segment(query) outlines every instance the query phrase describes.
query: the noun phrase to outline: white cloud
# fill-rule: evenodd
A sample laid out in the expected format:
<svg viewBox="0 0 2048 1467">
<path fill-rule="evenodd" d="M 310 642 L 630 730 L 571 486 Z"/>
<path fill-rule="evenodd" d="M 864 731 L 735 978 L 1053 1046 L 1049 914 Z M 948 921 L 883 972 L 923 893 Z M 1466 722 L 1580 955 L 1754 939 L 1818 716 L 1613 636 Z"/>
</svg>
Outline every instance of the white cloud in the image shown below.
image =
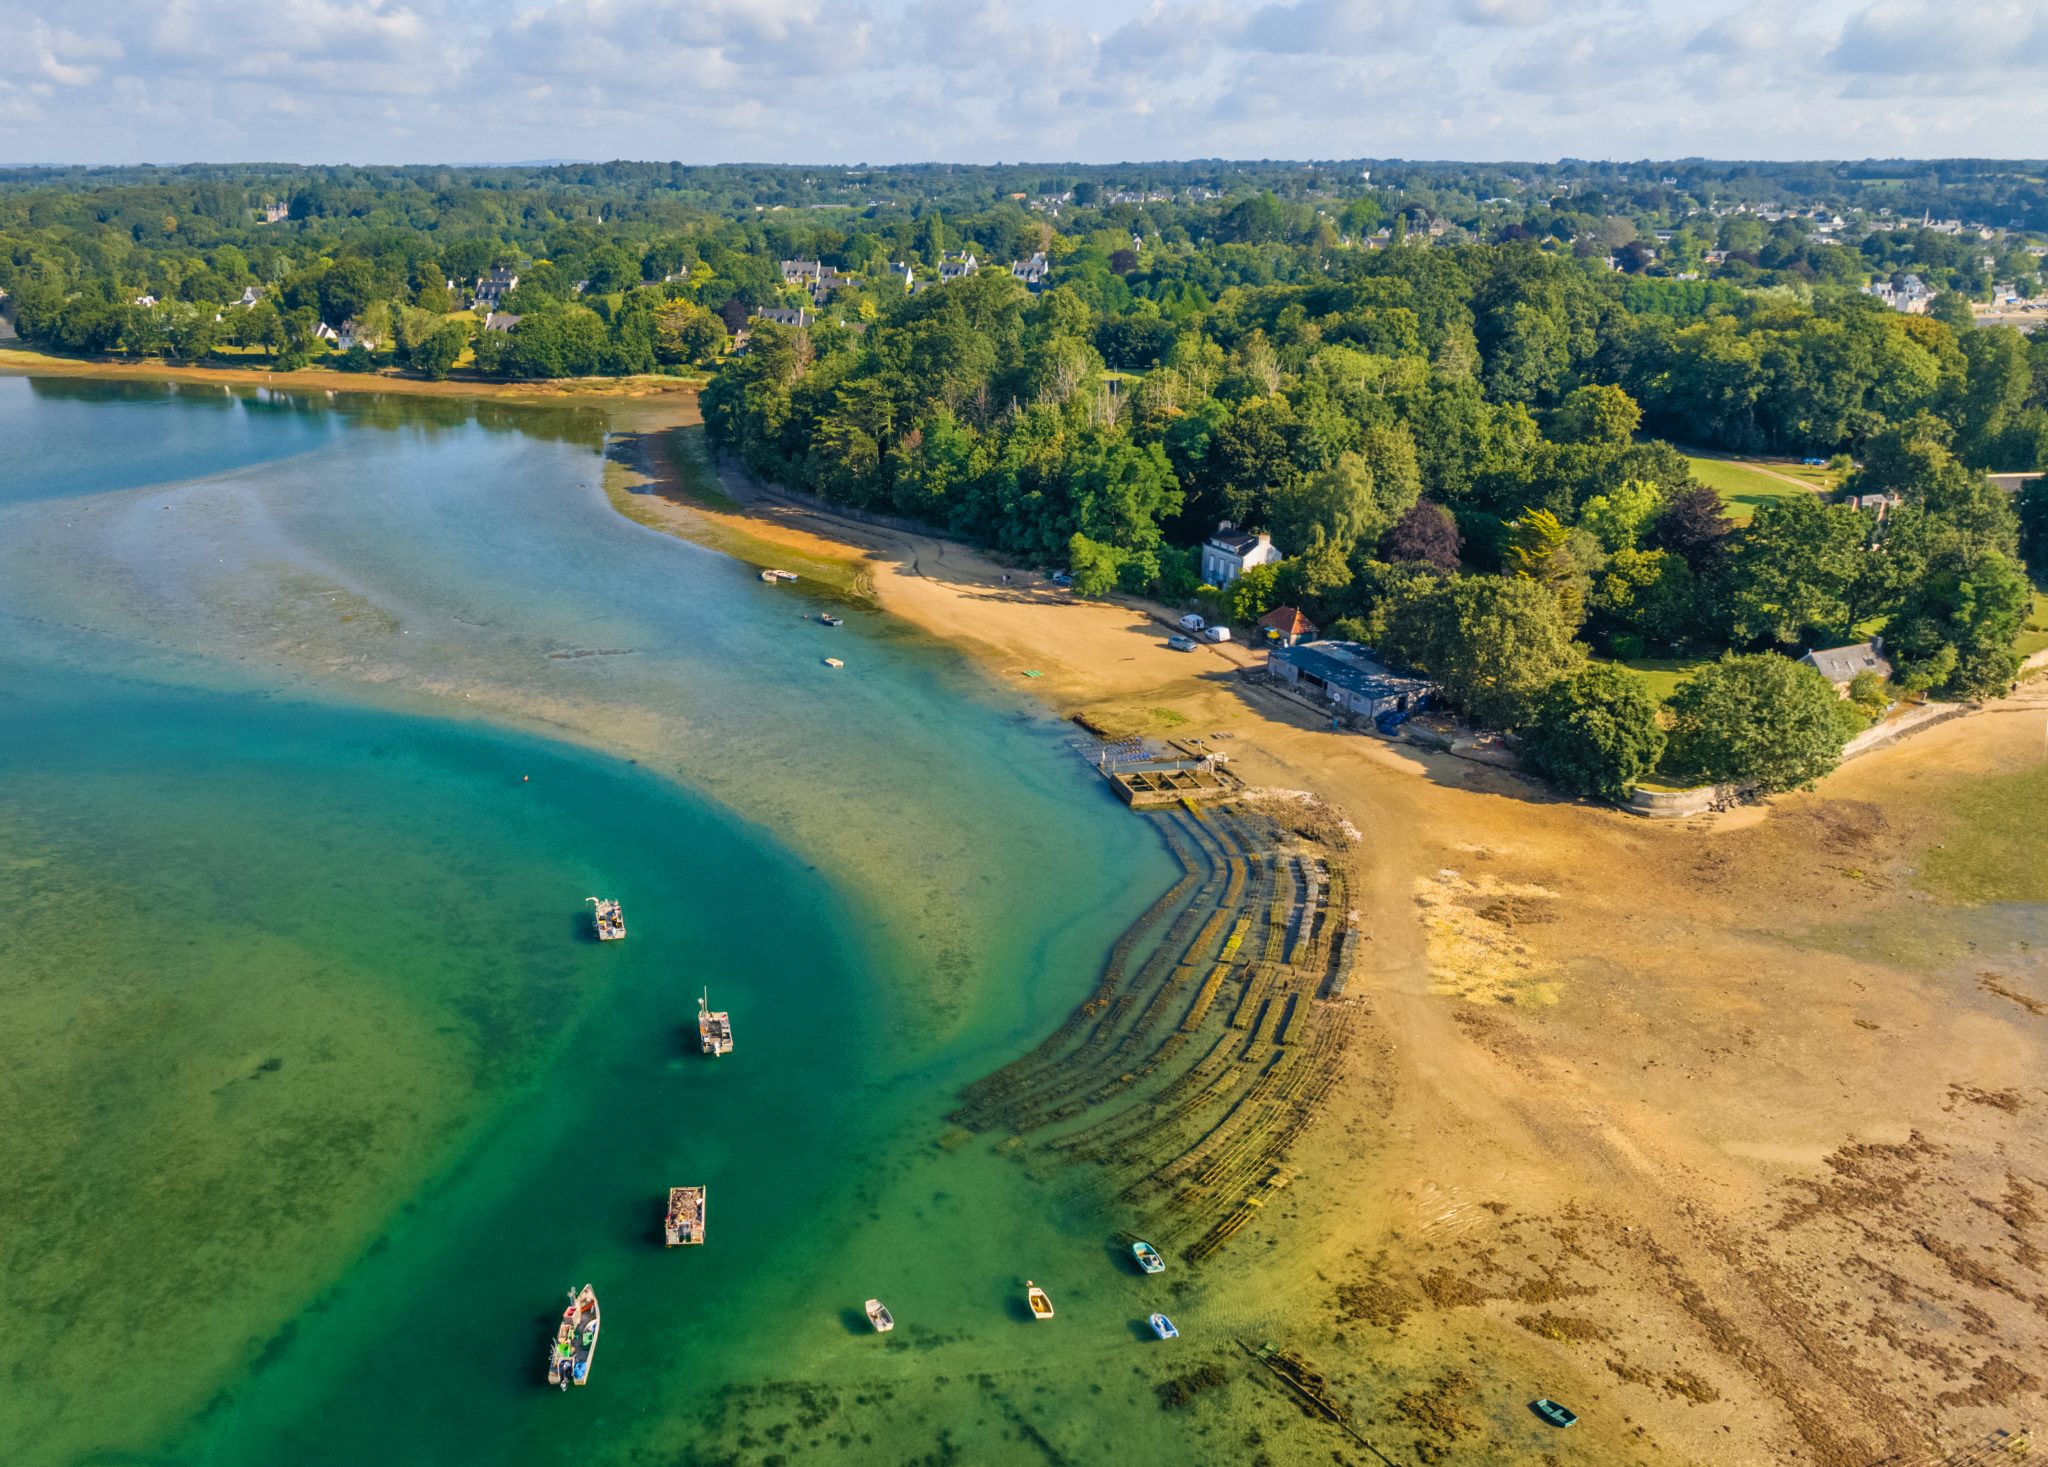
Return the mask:
<svg viewBox="0 0 2048 1467">
<path fill-rule="evenodd" d="M 566 156 L 813 161 L 1201 156 L 1753 156 L 2027 152 L 2048 126 L 2048 0 L 1403 0 L 796 0 L 67 0 L 0 0 L 0 159 L 60 161 L 227 158 L 420 161 Z"/>
</svg>

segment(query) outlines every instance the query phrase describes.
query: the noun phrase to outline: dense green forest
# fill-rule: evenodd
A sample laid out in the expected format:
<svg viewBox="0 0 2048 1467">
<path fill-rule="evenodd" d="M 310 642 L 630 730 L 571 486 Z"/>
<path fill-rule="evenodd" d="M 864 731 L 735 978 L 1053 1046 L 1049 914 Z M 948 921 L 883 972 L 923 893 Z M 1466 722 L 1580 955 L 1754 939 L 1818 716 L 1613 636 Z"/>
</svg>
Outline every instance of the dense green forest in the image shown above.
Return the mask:
<svg viewBox="0 0 2048 1467">
<path fill-rule="evenodd" d="M 1482 722 L 1525 731 L 1531 757 L 1573 788 L 1614 794 L 1653 767 L 1709 778 L 1809 779 L 1852 727 L 1898 692 L 1982 696 L 2008 684 L 2033 595 L 2019 553 L 2048 546 L 2048 504 L 2036 489 L 2014 504 L 1982 474 L 2048 465 L 2048 336 L 1974 324 L 1969 299 L 2038 291 L 2048 204 L 2035 165 L 1456 165 L 1192 163 L 1095 167 L 756 169 L 614 164 L 515 169 L 186 169 L 0 173 L 0 291 L 22 337 L 60 351 L 511 376 L 715 372 L 703 398 L 710 433 L 757 472 L 863 509 L 919 518 L 1030 562 L 1071 567 L 1080 593 L 1146 592 L 1245 621 L 1282 602 L 1435 677 L 1448 701 Z M 1794 493 L 1738 526 L 1673 446 L 1833 460 L 1862 506 Z M 1782 654 L 1881 632 L 1898 682 L 1845 701 Z M 1194 546 L 1223 519 L 1270 530 L 1286 558 L 1224 589 L 1198 586 Z M 1594 656 L 1700 662 L 1669 710 Z M 499 266 L 519 276 L 492 331 L 468 308 L 477 279 Z M 1893 310 L 1862 287 L 1914 277 L 1932 298 L 1924 314 Z M 822 301 L 785 281 L 781 260 L 820 260 L 836 277 Z M 1765 707 L 1797 747 L 1765 750 L 1733 730 Z M 778 326 L 754 312 L 802 306 L 817 319 Z M 358 345 L 332 352 L 327 331 L 351 322 Z M 1029 290 L 1007 266 L 1042 255 Z"/>
</svg>

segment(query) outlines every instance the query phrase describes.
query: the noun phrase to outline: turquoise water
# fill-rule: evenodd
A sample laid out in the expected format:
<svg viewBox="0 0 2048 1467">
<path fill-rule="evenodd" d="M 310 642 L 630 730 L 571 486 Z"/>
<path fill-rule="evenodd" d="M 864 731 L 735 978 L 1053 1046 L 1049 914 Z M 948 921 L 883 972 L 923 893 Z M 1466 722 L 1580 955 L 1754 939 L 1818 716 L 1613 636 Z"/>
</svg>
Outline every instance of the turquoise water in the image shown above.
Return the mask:
<svg viewBox="0 0 2048 1467">
<path fill-rule="evenodd" d="M 927 642 L 857 613 L 837 631 L 800 620 L 811 604 L 719 557 L 621 521 L 602 500 L 604 419 L 587 411 L 0 379 L 0 952 L 0 1235 L 16 1325 L 0 1343 L 0 1441 L 19 1463 L 1085 1460 L 1115 1422 L 1131 1460 L 1186 1460 L 1133 1330 L 1149 1297 L 1111 1256 L 1111 1218 L 1036 1184 L 984 1146 L 939 1146 L 956 1088 L 1027 1047 L 1090 987 L 1110 942 L 1175 874 L 1153 832 L 1108 799 L 1051 724 Z M 592 1387 L 565 1398 L 539 1388 L 541 1347 L 564 1290 L 591 1280 L 606 1314 Z M 710 1245 L 671 1253 L 657 1246 L 664 1188 L 708 1183 Z M 737 1053 L 716 1063 L 692 1053 L 695 993 L 706 985 L 737 1026 Z M 619 896 L 633 932 L 624 945 L 586 939 L 583 896 Z M 1017 1318 L 1021 1274 L 1058 1286 L 1058 1332 Z M 885 1296 L 903 1324 L 886 1342 L 865 1334 L 859 1304 Z"/>
</svg>

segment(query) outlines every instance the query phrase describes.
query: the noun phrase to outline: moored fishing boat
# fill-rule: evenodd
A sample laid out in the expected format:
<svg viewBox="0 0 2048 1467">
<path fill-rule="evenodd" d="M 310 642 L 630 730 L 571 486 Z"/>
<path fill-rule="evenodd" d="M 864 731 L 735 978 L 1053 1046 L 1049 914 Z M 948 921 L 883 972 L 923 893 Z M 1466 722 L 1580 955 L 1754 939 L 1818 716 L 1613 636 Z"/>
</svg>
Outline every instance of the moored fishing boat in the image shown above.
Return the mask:
<svg viewBox="0 0 2048 1467">
<path fill-rule="evenodd" d="M 704 1243 L 707 1188 L 702 1186 L 671 1187 L 664 1223 L 665 1244 L 671 1247 Z"/>
<path fill-rule="evenodd" d="M 602 941 L 622 939 L 626 934 L 621 907 L 616 900 L 588 897 L 587 901 L 594 907 L 593 917 L 597 936 Z"/>
<path fill-rule="evenodd" d="M 844 664 L 842 660 L 835 657 L 827 657 L 823 659 L 825 666 L 836 669 L 843 668 Z"/>
<path fill-rule="evenodd" d="M 729 1012 L 708 1010 L 708 987 L 699 998 L 698 1032 L 702 1052 L 717 1057 L 731 1052 L 734 1044 Z"/>
<path fill-rule="evenodd" d="M 780 582 L 795 582 L 798 578 L 796 574 L 779 568 L 768 568 L 760 571 L 760 578 L 764 583 L 773 584 Z"/>
<path fill-rule="evenodd" d="M 894 1320 L 888 1309 L 877 1299 L 872 1298 L 865 1301 L 865 1312 L 876 1333 L 884 1333 L 892 1331 L 894 1327 Z"/>
<path fill-rule="evenodd" d="M 1155 1313 L 1149 1316 L 1150 1325 L 1156 1336 L 1162 1340 L 1170 1340 L 1179 1338 L 1179 1332 L 1170 1319 L 1162 1313 Z"/>
<path fill-rule="evenodd" d="M 1134 1240 L 1131 1245 L 1131 1250 L 1136 1261 L 1143 1272 L 1149 1275 L 1163 1272 L 1165 1265 L 1162 1257 L 1150 1243 L 1142 1240 Z"/>
<path fill-rule="evenodd" d="M 830 627 L 837 627 L 843 625 L 843 618 L 828 611 L 820 614 L 818 619 L 823 624 Z"/>
<path fill-rule="evenodd" d="M 1047 1294 L 1032 1281 L 1026 1280 L 1027 1302 L 1034 1319 L 1042 1321 L 1049 1320 L 1054 1316 L 1054 1310 Z"/>
<path fill-rule="evenodd" d="M 587 1383 L 600 1326 L 600 1310 L 592 1286 L 586 1283 L 580 1291 L 572 1290 L 548 1353 L 548 1384 L 564 1389 L 573 1384 L 580 1387 Z"/>
</svg>

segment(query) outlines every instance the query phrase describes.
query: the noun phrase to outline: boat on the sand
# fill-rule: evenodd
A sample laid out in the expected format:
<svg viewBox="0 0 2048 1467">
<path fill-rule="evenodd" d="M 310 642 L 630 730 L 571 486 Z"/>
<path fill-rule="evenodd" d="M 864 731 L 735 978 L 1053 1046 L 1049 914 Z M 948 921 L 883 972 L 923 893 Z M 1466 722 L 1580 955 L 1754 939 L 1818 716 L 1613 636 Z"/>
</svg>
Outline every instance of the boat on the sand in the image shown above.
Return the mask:
<svg viewBox="0 0 2048 1467">
<path fill-rule="evenodd" d="M 876 1333 L 884 1333 L 892 1331 L 894 1327 L 894 1320 L 888 1309 L 877 1299 L 871 1298 L 865 1301 L 865 1312 Z"/>
<path fill-rule="evenodd" d="M 586 1284 L 580 1291 L 570 1290 L 568 1304 L 548 1349 L 548 1384 L 566 1390 L 570 1384 L 586 1386 L 599 1331 L 601 1313 L 592 1285 Z"/>
<path fill-rule="evenodd" d="M 1548 1398 L 1540 1398 L 1531 1404 L 1531 1410 L 1550 1425 L 1559 1428 L 1566 1428 L 1575 1424 L 1578 1419 L 1576 1413 L 1564 1406 Z"/>
<path fill-rule="evenodd" d="M 1047 1294 L 1032 1281 L 1026 1280 L 1027 1302 L 1034 1319 L 1042 1321 L 1049 1320 L 1054 1316 L 1054 1310 Z"/>
</svg>

